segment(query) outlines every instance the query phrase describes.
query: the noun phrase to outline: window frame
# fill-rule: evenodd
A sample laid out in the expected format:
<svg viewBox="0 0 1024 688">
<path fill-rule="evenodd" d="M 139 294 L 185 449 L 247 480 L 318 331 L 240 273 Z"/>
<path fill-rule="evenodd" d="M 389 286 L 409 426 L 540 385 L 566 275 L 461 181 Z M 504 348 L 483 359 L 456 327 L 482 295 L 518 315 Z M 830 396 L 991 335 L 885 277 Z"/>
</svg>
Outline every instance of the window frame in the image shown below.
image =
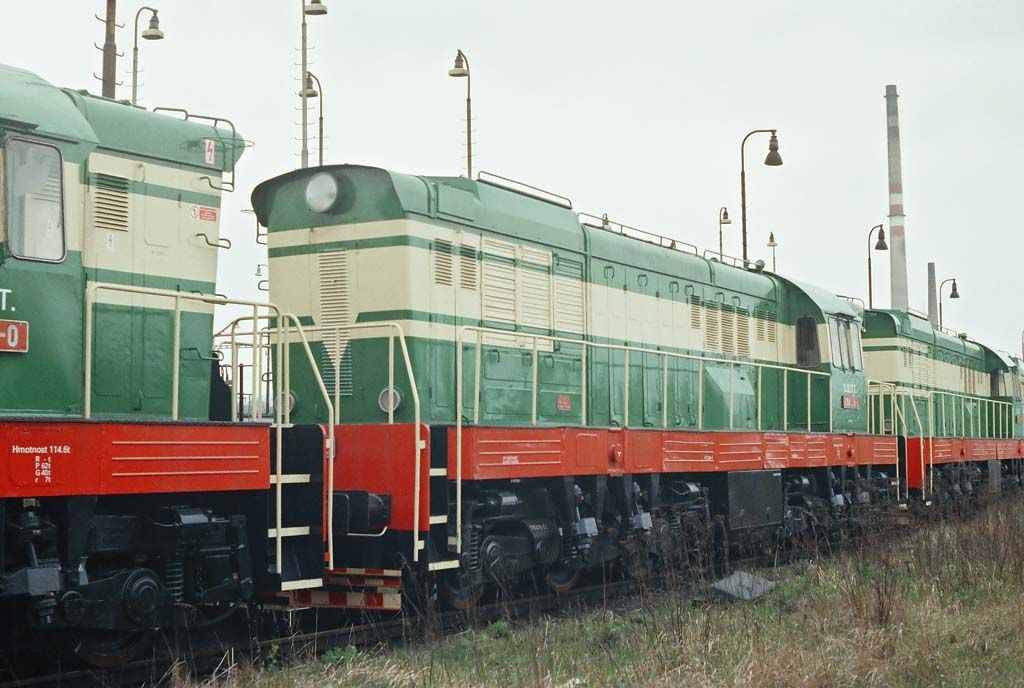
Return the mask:
<svg viewBox="0 0 1024 688">
<path fill-rule="evenodd" d="M 822 361 L 820 340 L 818 334 L 818 323 L 814 316 L 807 315 L 798 317 L 795 324 L 796 363 L 798 367 L 811 369 L 816 368 L 821 365 Z M 813 350 L 810 346 L 805 349 L 801 347 L 801 331 L 802 328 L 806 331 L 810 332 L 813 340 Z M 802 352 L 813 352 L 813 356 L 810 361 L 802 360 Z M 810 328 L 804 328 L 802 324 L 809 322 Z"/>
<path fill-rule="evenodd" d="M 68 240 L 66 206 L 65 183 L 63 163 L 63 155 L 59 147 L 52 143 L 24 136 L 9 136 L 3 143 L 3 156 L 2 165 L 3 181 L 2 185 L 3 203 L 0 221 L 2 225 L 4 242 L 10 255 L 18 260 L 54 264 L 65 263 L 68 253 Z M 52 149 L 56 152 L 58 159 L 60 186 L 60 207 L 62 252 L 60 258 L 56 259 L 27 256 L 22 256 L 15 252 L 10 241 L 10 215 L 11 205 L 9 193 L 10 187 L 9 153 L 8 149 L 11 143 L 19 141 Z"/>
<path fill-rule="evenodd" d="M 864 371 L 863 346 L 860 325 L 855 321 L 850 321 L 849 326 L 851 362 L 855 371 Z"/>
</svg>

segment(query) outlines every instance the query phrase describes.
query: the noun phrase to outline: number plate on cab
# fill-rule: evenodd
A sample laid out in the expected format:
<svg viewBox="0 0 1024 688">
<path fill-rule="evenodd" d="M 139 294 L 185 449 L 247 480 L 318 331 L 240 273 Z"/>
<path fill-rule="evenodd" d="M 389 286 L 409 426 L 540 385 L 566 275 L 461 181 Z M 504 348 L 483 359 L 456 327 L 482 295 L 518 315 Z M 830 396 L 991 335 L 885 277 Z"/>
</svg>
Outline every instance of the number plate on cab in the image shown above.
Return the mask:
<svg viewBox="0 0 1024 688">
<path fill-rule="evenodd" d="M 0 320 L 0 352 L 9 352 L 26 353 L 29 349 L 29 323 L 24 321 Z"/>
<path fill-rule="evenodd" d="M 842 408 L 848 410 L 855 410 L 861 408 L 861 400 L 860 396 L 852 395 L 844 395 L 842 398 Z"/>
</svg>

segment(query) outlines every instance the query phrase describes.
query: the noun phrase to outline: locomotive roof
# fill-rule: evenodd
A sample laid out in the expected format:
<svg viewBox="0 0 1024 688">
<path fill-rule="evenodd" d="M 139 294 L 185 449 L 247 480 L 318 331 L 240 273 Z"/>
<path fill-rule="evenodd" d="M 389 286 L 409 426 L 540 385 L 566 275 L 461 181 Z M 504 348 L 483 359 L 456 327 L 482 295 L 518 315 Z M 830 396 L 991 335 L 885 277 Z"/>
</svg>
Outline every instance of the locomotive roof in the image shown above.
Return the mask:
<svg viewBox="0 0 1024 688">
<path fill-rule="evenodd" d="M 850 304 L 821 288 L 792 281 L 773 274 L 743 269 L 629 235 L 608 231 L 591 224 L 583 224 L 571 207 L 499 185 L 457 177 L 413 176 L 361 165 L 332 165 L 323 167 L 293 170 L 261 183 L 253 191 L 252 204 L 260 221 L 270 232 L 398 219 L 413 215 L 440 219 L 492 231 L 553 248 L 582 252 L 587 248 L 594 257 L 630 264 L 662 274 L 676 276 L 765 299 L 778 300 L 780 288 L 799 291 L 825 312 L 859 317 Z M 339 184 L 339 202 L 325 214 L 310 210 L 303 201 L 306 179 L 324 170 L 335 176 Z"/>
<path fill-rule="evenodd" d="M 219 170 L 232 170 L 244 147 L 244 141 L 236 133 L 195 121 L 153 112 L 119 101 L 95 96 L 86 92 L 56 87 L 33 73 L 16 67 L 0 65 L 0 130 L 57 140 L 71 162 L 81 162 L 90 151 L 96 148 Z M 213 139 L 219 142 L 216 161 L 212 166 L 204 161 L 203 139 Z"/>
</svg>

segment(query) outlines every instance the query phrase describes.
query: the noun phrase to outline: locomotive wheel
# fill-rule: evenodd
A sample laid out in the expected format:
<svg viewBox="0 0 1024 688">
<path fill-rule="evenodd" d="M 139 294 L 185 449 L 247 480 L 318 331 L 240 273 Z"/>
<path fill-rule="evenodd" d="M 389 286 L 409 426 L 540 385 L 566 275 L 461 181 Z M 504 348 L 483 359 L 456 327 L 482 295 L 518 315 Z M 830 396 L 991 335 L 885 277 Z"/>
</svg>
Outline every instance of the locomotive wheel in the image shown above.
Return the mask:
<svg viewBox="0 0 1024 688">
<path fill-rule="evenodd" d="M 438 581 L 438 592 L 441 599 L 449 608 L 461 611 L 466 611 L 476 607 L 482 594 L 482 589 L 469 583 L 457 570 L 449 570 L 443 572 Z"/>
<path fill-rule="evenodd" d="M 99 668 L 112 668 L 126 664 L 142 654 L 152 643 L 154 632 L 150 629 L 123 631 L 88 629 L 81 632 L 76 636 L 75 652 L 82 661 Z"/>
<path fill-rule="evenodd" d="M 562 565 L 555 565 L 547 569 L 545 577 L 548 587 L 554 592 L 560 594 L 564 594 L 569 592 L 575 588 L 581 576 L 582 571 L 578 568 L 569 568 Z"/>
</svg>

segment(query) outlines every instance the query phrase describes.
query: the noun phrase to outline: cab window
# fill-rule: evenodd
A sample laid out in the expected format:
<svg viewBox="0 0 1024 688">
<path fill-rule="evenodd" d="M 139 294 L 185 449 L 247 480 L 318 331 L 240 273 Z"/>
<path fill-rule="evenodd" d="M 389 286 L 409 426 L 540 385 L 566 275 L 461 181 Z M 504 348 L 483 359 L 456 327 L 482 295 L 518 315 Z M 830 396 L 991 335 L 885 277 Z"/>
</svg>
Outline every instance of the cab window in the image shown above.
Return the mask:
<svg viewBox="0 0 1024 688">
<path fill-rule="evenodd" d="M 821 357 L 818 340 L 817 323 L 813 317 L 805 316 L 797 319 L 796 328 L 797 364 L 802 367 L 817 367 L 821 361 Z"/>
<path fill-rule="evenodd" d="M 863 357 L 861 333 L 859 325 L 855 322 L 850 322 L 848 325 L 850 334 L 851 358 L 854 370 L 863 370 Z"/>
<path fill-rule="evenodd" d="M 829 317 L 829 327 L 832 365 L 836 367 L 841 367 L 840 339 L 840 328 L 838 319 L 834 317 Z"/>
<path fill-rule="evenodd" d="M 22 259 L 57 262 L 63 260 L 65 255 L 62 161 L 59 150 L 53 146 L 20 139 L 10 139 L 5 146 L 6 204 L 6 240 L 10 254 Z"/>
</svg>

